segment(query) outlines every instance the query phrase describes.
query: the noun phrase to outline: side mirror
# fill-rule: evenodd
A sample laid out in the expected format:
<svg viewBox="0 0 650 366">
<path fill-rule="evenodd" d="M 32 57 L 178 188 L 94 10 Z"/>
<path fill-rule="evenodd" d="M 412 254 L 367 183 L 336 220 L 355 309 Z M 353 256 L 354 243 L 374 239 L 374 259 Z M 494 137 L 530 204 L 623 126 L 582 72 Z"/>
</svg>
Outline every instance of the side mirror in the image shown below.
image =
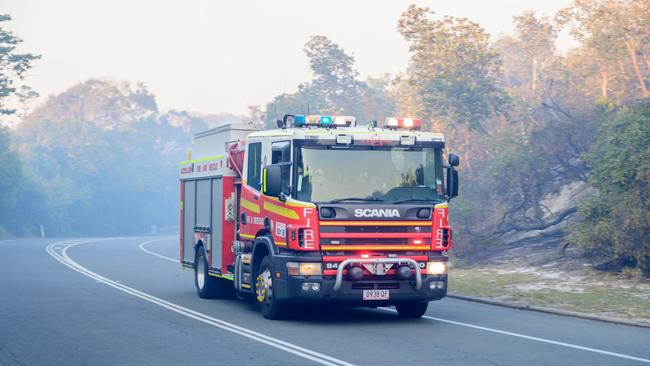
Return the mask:
<svg viewBox="0 0 650 366">
<path fill-rule="evenodd" d="M 263 172 L 263 193 L 268 196 L 279 197 L 280 193 L 282 193 L 282 186 L 281 167 L 277 165 L 267 165 Z"/>
<path fill-rule="evenodd" d="M 447 191 L 447 195 L 450 199 L 458 196 L 459 188 L 459 180 L 458 171 L 453 168 L 455 167 L 451 166 L 447 168 L 447 180 L 446 185 Z"/>
<path fill-rule="evenodd" d="M 455 167 L 459 166 L 460 160 L 458 155 L 454 153 L 450 153 L 448 157 L 448 162 L 450 166 Z"/>
<path fill-rule="evenodd" d="M 282 199 L 288 192 L 289 188 L 289 174 L 291 163 L 287 162 L 288 163 L 281 163 L 266 166 L 263 172 L 263 193 L 268 196 L 278 197 Z"/>
</svg>

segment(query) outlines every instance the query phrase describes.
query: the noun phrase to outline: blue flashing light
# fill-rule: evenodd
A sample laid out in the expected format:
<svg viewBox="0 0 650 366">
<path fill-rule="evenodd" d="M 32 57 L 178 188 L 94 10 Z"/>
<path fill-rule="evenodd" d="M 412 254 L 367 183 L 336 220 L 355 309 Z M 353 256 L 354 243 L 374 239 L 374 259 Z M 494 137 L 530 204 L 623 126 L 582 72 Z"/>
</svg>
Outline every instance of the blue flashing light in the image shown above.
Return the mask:
<svg viewBox="0 0 650 366">
<path fill-rule="evenodd" d="M 323 125 L 331 125 L 333 122 L 333 118 L 330 116 L 321 116 L 320 120 L 320 124 Z"/>
<path fill-rule="evenodd" d="M 306 124 L 306 122 L 305 115 L 294 115 L 294 125 L 302 125 Z"/>
</svg>

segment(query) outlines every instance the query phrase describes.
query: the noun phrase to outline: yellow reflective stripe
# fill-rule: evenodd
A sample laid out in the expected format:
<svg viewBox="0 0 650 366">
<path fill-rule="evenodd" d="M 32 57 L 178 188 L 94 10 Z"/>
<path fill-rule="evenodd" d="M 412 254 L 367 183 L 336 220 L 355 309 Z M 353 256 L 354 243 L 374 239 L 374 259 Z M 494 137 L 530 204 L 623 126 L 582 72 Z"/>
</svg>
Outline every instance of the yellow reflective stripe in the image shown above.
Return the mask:
<svg viewBox="0 0 650 366">
<path fill-rule="evenodd" d="M 264 168 L 263 173 L 263 192 L 266 192 L 267 190 L 267 170 L 268 169 Z"/>
<path fill-rule="evenodd" d="M 198 163 L 213 160 L 223 159 L 225 157 L 224 155 L 221 155 L 217 156 L 209 157 L 198 159 L 182 161 L 180 164 L 183 165 L 183 164 Z"/>
<path fill-rule="evenodd" d="M 209 275 L 210 276 L 225 279 L 230 280 L 234 280 L 232 276 L 222 275 L 215 274 L 211 273 L 208 273 Z"/>
<path fill-rule="evenodd" d="M 256 236 L 255 235 L 251 235 L 242 233 L 238 234 L 242 237 L 250 239 L 255 239 Z"/>
<path fill-rule="evenodd" d="M 285 246 L 288 244 L 285 242 L 275 242 L 275 245 L 281 246 Z"/>
<path fill-rule="evenodd" d="M 295 200 L 289 199 L 285 202 L 281 202 L 278 198 L 270 196 L 264 195 L 264 197 L 270 200 L 287 205 L 291 207 L 304 208 L 315 208 L 316 206 L 314 203 L 306 202 Z"/>
<path fill-rule="evenodd" d="M 259 214 L 260 213 L 260 209 L 259 205 L 256 204 L 243 198 L 241 200 L 241 206 L 254 212 L 255 213 Z"/>
<path fill-rule="evenodd" d="M 264 202 L 264 209 L 274 213 L 281 216 L 291 219 L 299 219 L 299 218 L 298 214 L 294 211 L 290 209 L 273 204 L 269 202 Z"/>
<path fill-rule="evenodd" d="M 244 288 L 251 288 L 251 285 L 249 284 L 245 284 L 243 283 L 240 285 Z"/>
<path fill-rule="evenodd" d="M 434 208 L 439 209 L 448 208 L 448 204 L 447 202 L 443 202 L 445 203 L 438 204 L 434 206 Z"/>
</svg>

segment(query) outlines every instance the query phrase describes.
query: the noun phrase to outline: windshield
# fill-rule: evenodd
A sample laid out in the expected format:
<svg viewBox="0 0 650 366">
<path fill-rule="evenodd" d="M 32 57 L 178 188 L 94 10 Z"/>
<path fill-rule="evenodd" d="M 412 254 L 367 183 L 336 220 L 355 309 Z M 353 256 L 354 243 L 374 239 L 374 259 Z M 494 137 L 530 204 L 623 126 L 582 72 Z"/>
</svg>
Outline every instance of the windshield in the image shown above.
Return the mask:
<svg viewBox="0 0 650 366">
<path fill-rule="evenodd" d="M 443 200 L 443 184 L 442 155 L 441 148 L 395 148 L 373 147 L 342 149 L 334 149 L 330 147 L 299 147 L 296 152 L 295 192 L 298 200 L 313 202 L 326 202 L 345 199 L 363 199 L 380 202 L 395 202 L 405 200 Z"/>
</svg>

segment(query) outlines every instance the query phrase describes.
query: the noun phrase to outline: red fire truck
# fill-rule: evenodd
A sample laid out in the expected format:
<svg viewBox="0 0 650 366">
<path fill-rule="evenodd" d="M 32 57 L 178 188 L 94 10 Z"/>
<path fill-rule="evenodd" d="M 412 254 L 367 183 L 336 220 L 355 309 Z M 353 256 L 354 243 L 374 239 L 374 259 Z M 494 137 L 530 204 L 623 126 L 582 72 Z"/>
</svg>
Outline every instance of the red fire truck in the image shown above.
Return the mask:
<svg viewBox="0 0 650 366">
<path fill-rule="evenodd" d="M 401 317 L 418 318 L 425 313 L 429 301 L 445 298 L 447 290 L 447 253 L 452 244 L 448 215 L 448 201 L 458 193 L 458 155 L 448 154 L 448 166 L 443 163 L 445 142 L 442 134 L 421 131 L 422 120 L 411 118 L 387 118 L 383 127 L 378 127 L 375 122 L 357 127 L 355 117 L 286 115 L 274 130 L 264 130 L 249 124 L 229 124 L 197 134 L 187 160 L 180 164 L 180 262 L 183 267 L 194 270 L 197 294 L 204 299 L 237 296 L 254 300 L 266 318 L 279 320 L 291 304 L 326 303 L 373 307 L 394 305 Z"/>
</svg>

